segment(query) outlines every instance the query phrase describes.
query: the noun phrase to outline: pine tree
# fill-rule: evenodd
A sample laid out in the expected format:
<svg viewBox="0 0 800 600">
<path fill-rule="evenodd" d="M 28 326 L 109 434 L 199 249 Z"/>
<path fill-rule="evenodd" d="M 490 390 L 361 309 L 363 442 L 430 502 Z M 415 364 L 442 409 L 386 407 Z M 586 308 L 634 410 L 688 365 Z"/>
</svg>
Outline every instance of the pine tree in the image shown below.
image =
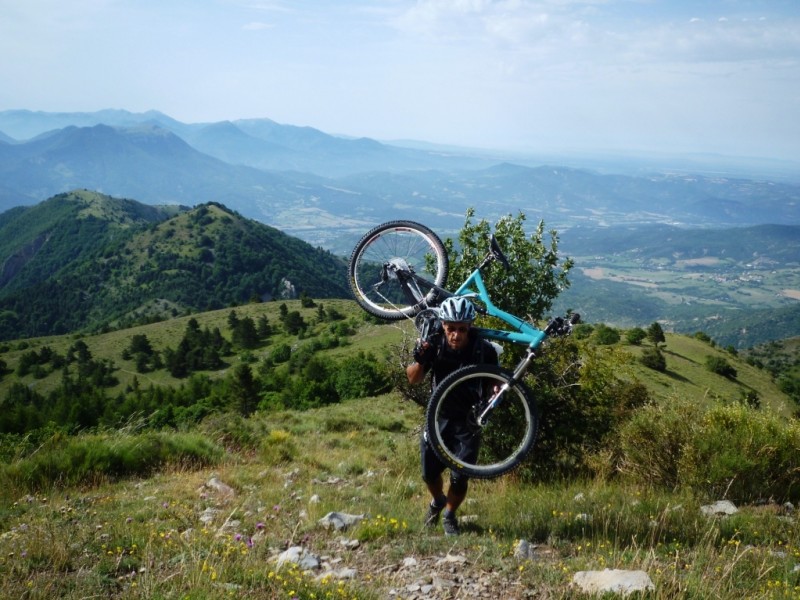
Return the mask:
<svg viewBox="0 0 800 600">
<path fill-rule="evenodd" d="M 664 332 L 662 328 L 658 322 L 653 322 L 647 330 L 647 338 L 658 348 L 660 343 L 664 343 L 666 340 Z"/>
</svg>

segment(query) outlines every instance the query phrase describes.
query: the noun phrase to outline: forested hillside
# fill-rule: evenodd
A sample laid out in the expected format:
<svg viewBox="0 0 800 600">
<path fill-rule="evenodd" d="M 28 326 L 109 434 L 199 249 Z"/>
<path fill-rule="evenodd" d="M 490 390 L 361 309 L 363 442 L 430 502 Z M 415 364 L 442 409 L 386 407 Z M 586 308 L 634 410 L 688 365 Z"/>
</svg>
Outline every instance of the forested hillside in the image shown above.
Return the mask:
<svg viewBox="0 0 800 600">
<path fill-rule="evenodd" d="M 131 200 L 119 200 L 93 192 L 82 191 L 59 195 L 34 207 L 13 209 L 0 216 L 0 339 L 102 329 L 243 303 L 252 299 L 291 298 L 306 294 L 318 297 L 343 297 L 347 294 L 344 262 L 333 255 L 257 222 L 251 221 L 217 203 L 210 203 L 191 209 L 150 207 Z"/>
</svg>

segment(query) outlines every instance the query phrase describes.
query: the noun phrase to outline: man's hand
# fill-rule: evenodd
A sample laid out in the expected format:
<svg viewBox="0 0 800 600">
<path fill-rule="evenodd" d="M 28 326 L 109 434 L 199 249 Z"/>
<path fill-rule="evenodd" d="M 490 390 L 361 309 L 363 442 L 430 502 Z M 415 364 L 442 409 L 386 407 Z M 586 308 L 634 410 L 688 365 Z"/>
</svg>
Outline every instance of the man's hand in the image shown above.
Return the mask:
<svg viewBox="0 0 800 600">
<path fill-rule="evenodd" d="M 434 361 L 436 354 L 435 347 L 430 342 L 422 340 L 418 340 L 413 352 L 414 361 L 419 364 L 425 366 L 429 365 Z"/>
</svg>

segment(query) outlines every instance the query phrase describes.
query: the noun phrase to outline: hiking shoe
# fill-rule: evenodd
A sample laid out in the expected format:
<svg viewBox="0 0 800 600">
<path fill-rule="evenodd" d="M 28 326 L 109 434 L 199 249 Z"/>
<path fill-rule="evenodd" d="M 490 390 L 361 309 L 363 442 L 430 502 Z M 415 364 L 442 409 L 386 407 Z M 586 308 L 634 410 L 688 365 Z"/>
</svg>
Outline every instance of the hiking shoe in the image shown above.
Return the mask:
<svg viewBox="0 0 800 600">
<path fill-rule="evenodd" d="M 427 528 L 434 527 L 438 522 L 441 513 L 445 506 L 443 504 L 441 507 L 437 506 L 433 503 L 431 503 L 425 517 L 424 522 L 424 526 Z"/>
<path fill-rule="evenodd" d="M 446 514 L 442 520 L 444 532 L 446 536 L 456 536 L 460 535 L 460 530 L 459 526 L 458 521 L 455 515 L 450 515 Z"/>
</svg>

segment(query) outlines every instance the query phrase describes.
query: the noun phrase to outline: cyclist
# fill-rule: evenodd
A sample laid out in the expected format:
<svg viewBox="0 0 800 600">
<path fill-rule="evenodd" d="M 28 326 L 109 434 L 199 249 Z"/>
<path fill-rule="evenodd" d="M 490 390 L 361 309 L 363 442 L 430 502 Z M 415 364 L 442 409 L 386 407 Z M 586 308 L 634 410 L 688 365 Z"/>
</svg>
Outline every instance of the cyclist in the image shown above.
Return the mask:
<svg viewBox="0 0 800 600">
<path fill-rule="evenodd" d="M 414 362 L 407 366 L 406 372 L 410 384 L 421 383 L 428 372 L 432 372 L 432 389 L 448 375 L 460 367 L 473 364 L 498 364 L 498 352 L 491 343 L 480 338 L 471 326 L 476 316 L 475 306 L 468 299 L 460 297 L 450 297 L 443 301 L 438 310 L 444 335 L 435 336 L 430 340 L 418 340 L 414 350 Z M 466 497 L 468 486 L 468 476 L 451 471 L 449 487 L 445 495 L 443 476 L 445 465 L 437 458 L 424 432 L 420 440 L 422 477 L 432 497 L 424 522 L 426 527 L 434 527 L 438 522 L 440 515 L 444 510 L 442 521 L 445 535 L 452 536 L 460 533 L 456 512 Z M 479 439 L 469 431 L 466 410 L 456 410 L 447 424 L 449 434 L 456 438 L 463 436 L 469 439 L 462 443 L 460 458 L 475 460 L 479 449 Z M 471 400 L 464 398 L 464 404 L 468 406 Z"/>
</svg>

